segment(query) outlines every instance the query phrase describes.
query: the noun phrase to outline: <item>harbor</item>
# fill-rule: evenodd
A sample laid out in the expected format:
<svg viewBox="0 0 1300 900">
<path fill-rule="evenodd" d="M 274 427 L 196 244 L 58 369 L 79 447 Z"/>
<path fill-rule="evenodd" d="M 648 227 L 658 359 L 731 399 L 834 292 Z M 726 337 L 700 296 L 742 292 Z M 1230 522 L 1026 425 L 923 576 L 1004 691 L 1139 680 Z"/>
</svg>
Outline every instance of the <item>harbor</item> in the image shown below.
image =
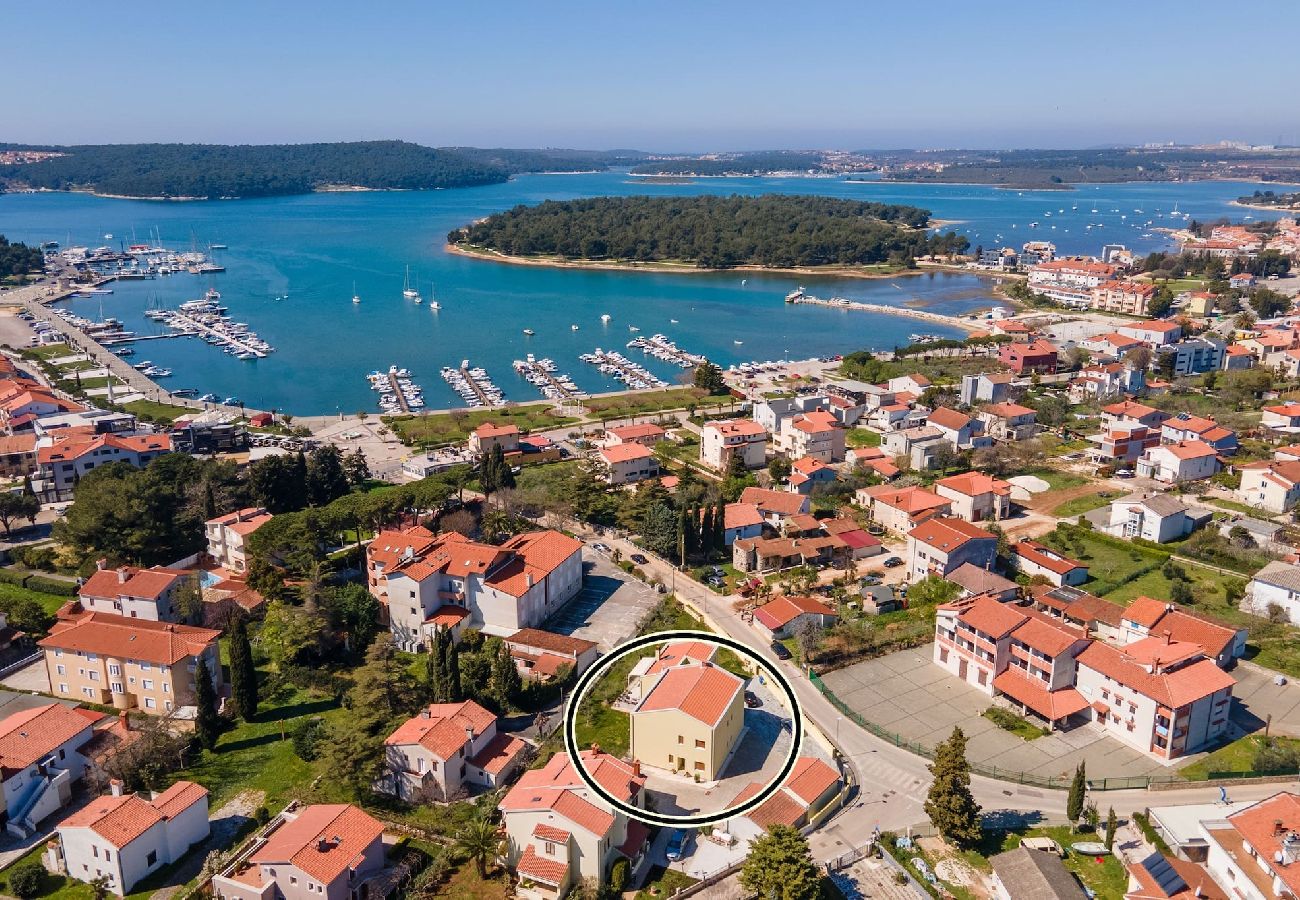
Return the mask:
<svg viewBox="0 0 1300 900">
<path fill-rule="evenodd" d="M 667 382 L 659 378 L 640 365 L 629 360 L 618 351 L 606 351 L 597 347 L 594 352 L 584 354 L 579 358 L 594 366 L 602 373 L 610 376 L 623 383 L 630 389 L 637 390 L 667 387 Z"/>
<path fill-rule="evenodd" d="M 545 398 L 564 404 L 576 403 L 587 396 L 573 381 L 570 375 L 556 372 L 558 368 L 554 361 L 548 358 L 538 359 L 531 353 L 523 360 L 515 360 L 512 367 L 528 382 L 538 388 Z"/>
<path fill-rule="evenodd" d="M 464 359 L 459 368 L 445 367 L 441 370 L 442 377 L 462 399 L 467 407 L 476 408 L 492 408 L 502 406 L 506 402 L 504 393 L 495 385 L 482 367 L 470 367 L 469 359 Z"/>
<path fill-rule="evenodd" d="M 221 294 L 211 288 L 201 300 L 192 300 L 181 304 L 179 310 L 146 310 L 145 317 L 163 323 L 178 335 L 202 337 L 206 343 L 217 347 L 241 360 L 266 358 L 275 349 L 248 329 L 247 323 L 236 322 L 226 315 L 227 308 L 220 305 Z"/>
<path fill-rule="evenodd" d="M 644 353 L 662 361 L 676 365 L 684 369 L 697 366 L 705 362 L 706 358 L 702 355 L 692 354 L 681 349 L 665 335 L 660 333 L 647 337 L 637 337 L 628 342 L 627 347 L 631 349 L 641 349 Z"/>
<path fill-rule="evenodd" d="M 979 320 L 947 315 L 906 307 L 855 301 L 839 297 L 824 299 L 808 294 L 802 286 L 785 295 L 785 303 L 792 305 L 811 305 L 908 317 L 972 331 L 982 330 L 983 326 Z"/>
</svg>

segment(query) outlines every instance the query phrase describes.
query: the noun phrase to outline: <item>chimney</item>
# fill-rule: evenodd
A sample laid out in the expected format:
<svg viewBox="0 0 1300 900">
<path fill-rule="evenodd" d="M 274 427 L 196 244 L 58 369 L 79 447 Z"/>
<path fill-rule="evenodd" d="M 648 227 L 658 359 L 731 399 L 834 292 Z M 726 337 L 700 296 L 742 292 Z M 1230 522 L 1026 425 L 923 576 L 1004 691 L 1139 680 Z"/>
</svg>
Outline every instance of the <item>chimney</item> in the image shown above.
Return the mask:
<svg viewBox="0 0 1300 900">
<path fill-rule="evenodd" d="M 120 779 L 115 778 L 110 780 L 110 791 L 112 796 L 117 797 L 122 797 L 124 785 Z"/>
<path fill-rule="evenodd" d="M 431 713 L 430 708 L 426 707 L 420 710 L 420 717 L 427 720 L 431 718 Z"/>
<path fill-rule="evenodd" d="M 123 584 L 130 578 L 129 569 L 125 566 L 117 568 L 118 584 Z"/>
<path fill-rule="evenodd" d="M 1171 642 L 1171 631 L 1166 629 L 1162 633 L 1164 645 L 1168 646 Z"/>
<path fill-rule="evenodd" d="M 533 575 L 530 573 L 525 573 L 526 587 L 531 588 L 533 587 L 534 583 Z"/>
<path fill-rule="evenodd" d="M 593 742 L 591 746 L 591 751 L 592 755 L 599 756 L 601 751 L 598 743 Z"/>
<path fill-rule="evenodd" d="M 101 571 L 106 570 L 108 566 L 108 562 L 106 558 L 101 558 L 96 560 L 96 570 Z"/>
<path fill-rule="evenodd" d="M 641 776 L 641 765 L 639 759 L 634 759 L 632 763 L 632 776 L 635 778 Z"/>
<path fill-rule="evenodd" d="M 119 723 L 123 731 L 130 732 L 130 724 L 127 712 L 124 710 L 119 712 Z"/>
</svg>

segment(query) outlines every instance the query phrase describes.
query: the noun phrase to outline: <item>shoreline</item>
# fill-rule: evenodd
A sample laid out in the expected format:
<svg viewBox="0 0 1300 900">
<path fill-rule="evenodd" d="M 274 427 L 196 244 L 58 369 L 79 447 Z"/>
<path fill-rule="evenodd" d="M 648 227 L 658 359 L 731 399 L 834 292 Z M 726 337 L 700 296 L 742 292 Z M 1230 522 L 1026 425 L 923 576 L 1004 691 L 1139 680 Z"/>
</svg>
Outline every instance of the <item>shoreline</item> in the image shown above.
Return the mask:
<svg viewBox="0 0 1300 900">
<path fill-rule="evenodd" d="M 630 263 L 570 260 L 513 256 L 485 250 L 471 249 L 458 244 L 446 243 L 443 248 L 448 253 L 482 261 L 549 268 L 630 272 L 693 274 L 712 274 L 736 272 L 782 275 L 845 277 L 874 280 L 922 275 L 937 270 L 983 277 L 998 277 L 991 273 L 965 269 L 959 266 L 918 261 L 918 268 L 887 273 L 862 271 L 844 267 L 803 267 L 781 268 L 748 265 L 725 268 L 713 268 L 665 263 Z"/>
<path fill-rule="evenodd" d="M 1300 203 L 1293 205 L 1270 205 L 1247 203 L 1242 202 L 1239 200 L 1232 200 L 1227 202 L 1231 205 L 1243 208 L 1282 213 L 1300 213 Z"/>
</svg>

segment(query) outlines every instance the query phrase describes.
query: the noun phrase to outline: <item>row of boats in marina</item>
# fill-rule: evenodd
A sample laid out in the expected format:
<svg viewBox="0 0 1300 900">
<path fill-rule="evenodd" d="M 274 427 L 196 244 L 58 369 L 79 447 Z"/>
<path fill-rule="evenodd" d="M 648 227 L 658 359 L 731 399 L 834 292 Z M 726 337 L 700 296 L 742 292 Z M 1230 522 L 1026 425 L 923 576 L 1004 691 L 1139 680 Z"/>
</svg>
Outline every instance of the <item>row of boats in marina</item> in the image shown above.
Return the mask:
<svg viewBox="0 0 1300 900">
<path fill-rule="evenodd" d="M 425 406 L 422 388 L 414 382 L 408 369 L 394 365 L 386 371 L 375 370 L 366 376 L 371 386 L 379 395 L 379 407 L 386 412 L 402 412 L 420 409 Z"/>
<path fill-rule="evenodd" d="M 536 388 L 548 399 L 564 402 L 572 401 L 587 396 L 575 383 L 569 375 L 558 372 L 558 367 L 554 361 L 548 358 L 537 359 L 531 352 L 522 360 L 515 360 L 513 364 L 515 371 Z"/>
<path fill-rule="evenodd" d="M 448 366 L 441 370 L 442 377 L 465 402 L 468 407 L 482 407 L 489 408 L 502 406 L 506 402 L 504 392 L 495 385 L 482 367 L 471 367 L 468 359 L 462 361 L 459 369 Z"/>
<path fill-rule="evenodd" d="M 627 385 L 628 389 L 639 390 L 666 387 L 667 383 L 636 363 L 631 361 L 617 351 L 611 350 L 606 351 L 598 347 L 593 352 L 580 355 L 580 359 L 594 366 L 600 371 Z"/>
<path fill-rule="evenodd" d="M 228 308 L 220 303 L 221 294 L 214 289 L 209 289 L 202 299 L 183 302 L 177 310 L 157 309 L 145 310 L 145 316 L 161 323 L 181 335 L 201 337 L 207 344 L 217 347 L 241 360 L 261 359 L 274 352 L 274 348 L 250 329 L 248 323 L 234 321 L 228 314 Z"/>
<path fill-rule="evenodd" d="M 684 368 L 690 368 L 700 365 L 705 361 L 705 357 L 687 352 L 680 348 L 664 334 L 659 333 L 648 337 L 638 337 L 628 342 L 627 347 L 631 349 L 639 349 L 648 355 Z"/>
</svg>

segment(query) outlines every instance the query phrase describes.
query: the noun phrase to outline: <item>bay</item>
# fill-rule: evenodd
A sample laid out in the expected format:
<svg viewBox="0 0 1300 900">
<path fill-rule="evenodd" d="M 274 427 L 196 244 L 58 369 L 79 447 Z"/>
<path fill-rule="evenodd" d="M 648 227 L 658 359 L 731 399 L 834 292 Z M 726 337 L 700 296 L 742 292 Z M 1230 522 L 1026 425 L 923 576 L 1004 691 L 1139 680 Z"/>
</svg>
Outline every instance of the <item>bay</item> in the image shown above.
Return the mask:
<svg viewBox="0 0 1300 900">
<path fill-rule="evenodd" d="M 175 370 L 167 385 L 240 398 L 251 407 L 289 410 L 301 415 L 375 410 L 364 373 L 394 364 L 411 369 L 431 409 L 460 404 L 438 374 L 442 366 L 481 365 L 514 402 L 541 399 L 537 391 L 514 373 L 510 363 L 528 353 L 551 358 L 589 392 L 622 387 L 577 358 L 595 348 L 618 349 L 669 382 L 681 376 L 681 370 L 624 348 L 635 325 L 643 336 L 662 331 L 689 352 L 704 354 L 724 366 L 748 360 L 795 359 L 902 345 L 914 331 L 959 337 L 957 330 L 906 317 L 784 304 L 783 295 L 801 283 L 815 294 L 961 314 L 992 305 L 991 281 L 970 274 L 938 273 L 874 280 L 734 272 L 681 274 L 563 269 L 499 264 L 448 254 L 443 247 L 448 230 L 519 203 L 600 195 L 811 193 L 923 206 L 969 237 L 973 245 L 1017 245 L 1031 239 L 1052 240 L 1061 253 L 1098 253 L 1103 243 L 1119 243 L 1141 252 L 1165 248 L 1169 239 L 1152 228 L 1179 223 L 1166 215 L 1175 208 L 1198 219 L 1268 217 L 1271 213 L 1230 205 L 1256 185 L 1238 182 L 1154 183 L 1082 186 L 1072 191 L 1010 191 L 975 185 L 921 185 L 815 178 L 700 179 L 683 185 L 648 182 L 617 172 L 570 175 L 530 175 L 492 186 L 417 193 L 329 193 L 266 199 L 174 203 L 100 198 L 82 194 L 0 194 L 0 232 L 15 240 L 94 246 L 161 240 L 174 250 L 227 244 L 213 254 L 228 270 L 213 277 L 180 276 L 115 284 L 113 295 L 68 301 L 80 315 L 115 315 L 141 335 L 161 332 L 143 313 L 152 305 L 173 307 L 216 286 L 233 315 L 278 349 L 266 359 L 241 362 L 193 338 L 139 342 L 134 360 L 147 359 Z M 403 300 L 401 293 L 405 266 L 418 274 L 421 293 L 440 302 L 441 312 Z M 351 304 L 354 283 L 363 303 Z"/>
</svg>

